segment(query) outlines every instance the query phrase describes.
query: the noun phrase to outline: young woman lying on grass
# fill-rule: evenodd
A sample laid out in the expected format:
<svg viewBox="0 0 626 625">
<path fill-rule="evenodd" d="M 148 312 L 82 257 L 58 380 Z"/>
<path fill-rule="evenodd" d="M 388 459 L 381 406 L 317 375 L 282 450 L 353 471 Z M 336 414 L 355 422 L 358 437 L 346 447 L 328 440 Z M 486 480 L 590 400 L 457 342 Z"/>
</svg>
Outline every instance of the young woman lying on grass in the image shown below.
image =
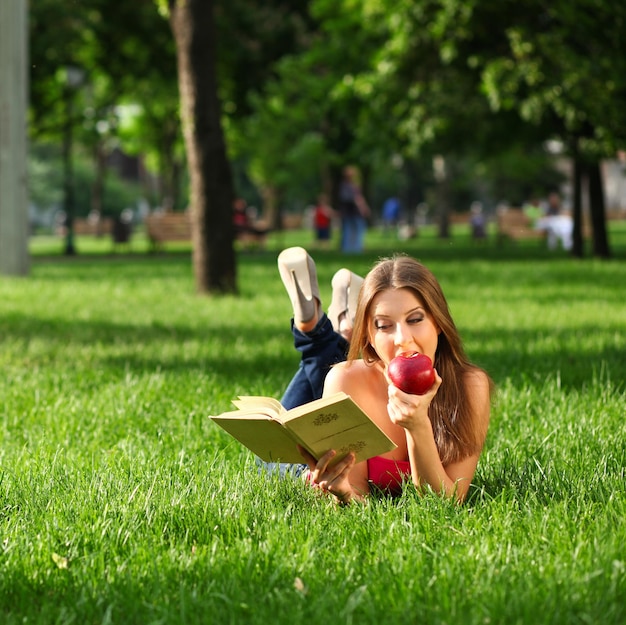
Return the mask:
<svg viewBox="0 0 626 625">
<path fill-rule="evenodd" d="M 334 449 L 317 459 L 300 449 L 309 471 L 308 478 L 313 486 L 329 493 L 343 504 L 364 500 L 372 487 L 397 494 L 404 480 L 410 480 L 419 489 L 428 488 L 462 502 L 467 495 L 487 433 L 490 414 L 492 383 L 487 373 L 468 361 L 439 282 L 426 267 L 410 257 L 399 256 L 379 261 L 363 280 L 344 268 L 333 277 L 333 296 L 328 315 L 323 313 L 314 261 L 302 247 L 283 250 L 278 259 L 280 273 L 293 305 L 292 329 L 296 347 L 302 354 L 301 364 L 281 401 L 287 409 L 341 390 L 350 395 L 398 446 L 391 452 L 355 465 L 354 453 L 329 468 Z M 392 358 L 404 352 L 418 352 L 431 358 L 436 372 L 434 384 L 425 395 L 409 395 L 392 384 L 387 375 L 387 367 Z"/>
</svg>

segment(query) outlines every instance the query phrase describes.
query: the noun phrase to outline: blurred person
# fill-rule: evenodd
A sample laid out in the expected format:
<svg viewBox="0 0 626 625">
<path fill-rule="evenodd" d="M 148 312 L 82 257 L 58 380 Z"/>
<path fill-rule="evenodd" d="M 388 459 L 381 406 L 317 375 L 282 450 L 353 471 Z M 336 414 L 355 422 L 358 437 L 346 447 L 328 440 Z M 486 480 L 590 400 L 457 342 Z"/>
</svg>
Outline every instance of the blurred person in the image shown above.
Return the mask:
<svg viewBox="0 0 626 625">
<path fill-rule="evenodd" d="M 483 212 L 483 208 L 482 203 L 478 201 L 474 201 L 471 205 L 470 210 L 470 223 L 472 238 L 479 241 L 486 239 L 486 227 L 487 225 L 485 216 Z"/>
<path fill-rule="evenodd" d="M 235 230 L 235 234 L 237 238 L 249 236 L 255 238 L 262 239 L 268 233 L 268 229 L 256 225 L 250 215 L 247 203 L 245 199 L 238 197 L 233 201 L 233 222 Z"/>
<path fill-rule="evenodd" d="M 526 214 L 529 219 L 532 227 L 534 226 L 539 219 L 544 215 L 544 211 L 541 206 L 541 203 L 538 198 L 534 197 L 529 201 L 522 206 L 523 213 Z"/>
<path fill-rule="evenodd" d="M 339 204 L 338 208 L 341 219 L 341 250 L 346 253 L 361 253 L 364 248 L 364 239 L 367 227 L 367 220 L 370 215 L 370 209 L 362 193 L 357 177 L 357 169 L 351 166 L 346 166 L 343 171 L 342 180 L 339 187 L 338 200 Z"/>
<path fill-rule="evenodd" d="M 323 247 L 328 246 L 332 236 L 332 223 L 336 213 L 329 203 L 327 195 L 322 193 L 319 196 L 313 212 L 313 223 L 315 234 L 315 239 L 317 244 Z"/>
<path fill-rule="evenodd" d="M 555 250 L 560 244 L 564 250 L 568 251 L 572 249 L 573 245 L 573 220 L 571 215 L 562 211 L 561 196 L 556 192 L 552 192 L 548 195 L 545 215 L 536 221 L 534 227 L 545 232 L 547 239 L 547 245 L 550 250 Z"/>
<path fill-rule="evenodd" d="M 548 196 L 547 201 L 547 205 L 545 213 L 546 216 L 558 216 L 561 212 L 561 199 L 559 193 L 555 192 L 551 192 Z"/>
<path fill-rule="evenodd" d="M 385 200 L 382 209 L 383 232 L 386 234 L 392 229 L 396 229 L 399 225 L 400 221 L 401 207 L 400 200 L 395 195 Z"/>
</svg>

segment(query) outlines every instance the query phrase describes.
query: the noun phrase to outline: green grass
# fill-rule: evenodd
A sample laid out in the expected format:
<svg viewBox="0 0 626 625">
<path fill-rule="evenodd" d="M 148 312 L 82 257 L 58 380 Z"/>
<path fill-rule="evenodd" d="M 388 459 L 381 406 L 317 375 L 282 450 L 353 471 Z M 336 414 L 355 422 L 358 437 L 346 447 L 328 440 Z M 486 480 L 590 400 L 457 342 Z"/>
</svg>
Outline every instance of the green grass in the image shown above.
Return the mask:
<svg viewBox="0 0 626 625">
<path fill-rule="evenodd" d="M 491 428 L 469 501 L 460 508 L 433 496 L 419 497 L 409 488 L 399 500 L 373 499 L 369 505 L 338 509 L 299 483 L 263 478 L 255 471 L 254 458 L 208 420 L 209 413 L 228 409 L 231 398 L 240 393 L 280 396 L 297 364 L 288 329 L 290 306 L 275 268 L 280 247 L 311 242 L 309 232 L 273 235 L 266 251 L 239 254 L 240 297 L 205 298 L 195 295 L 188 248 L 176 247 L 164 254 L 147 254 L 143 248 L 113 254 L 103 242 L 78 241 L 80 256 L 69 261 L 59 254 L 58 241 L 34 240 L 31 277 L 0 279 L 0 622 L 37 624 L 372 623 L 484 624 L 493 623 L 626 623 L 626 428 L 624 419 L 626 232 L 620 223 L 612 234 L 615 261 L 573 261 L 561 252 L 548 253 L 539 243 L 475 246 L 461 231 L 444 243 L 428 230 L 400 247 L 428 264 L 438 274 L 471 358 L 489 370 L 497 385 Z M 329 302 L 331 274 L 343 264 L 364 274 L 375 259 L 401 245 L 371 231 L 366 254 L 347 259 L 335 251 L 315 251 L 323 298 Z"/>
</svg>

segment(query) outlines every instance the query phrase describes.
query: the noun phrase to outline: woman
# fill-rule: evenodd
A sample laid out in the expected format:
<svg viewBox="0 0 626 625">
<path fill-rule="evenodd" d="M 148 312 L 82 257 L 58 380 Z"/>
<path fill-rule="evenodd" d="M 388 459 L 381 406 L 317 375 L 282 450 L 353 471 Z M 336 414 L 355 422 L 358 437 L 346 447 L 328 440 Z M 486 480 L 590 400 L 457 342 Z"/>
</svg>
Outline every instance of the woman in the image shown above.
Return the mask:
<svg viewBox="0 0 626 625">
<path fill-rule="evenodd" d="M 331 494 L 340 502 L 362 501 L 373 487 L 396 492 L 404 479 L 410 479 L 417 488 L 427 488 L 462 502 L 466 498 L 486 436 L 489 423 L 492 383 L 486 372 L 468 361 L 440 285 L 432 273 L 418 261 L 403 255 L 379 261 L 366 277 L 360 290 L 351 329 L 351 339 L 347 360 L 330 367 L 324 381 L 323 396 L 343 391 L 353 398 L 398 446 L 394 451 L 356 465 L 353 453 L 330 468 L 329 464 L 336 452 L 332 450 L 317 460 L 300 448 L 309 470 L 309 480 L 315 486 Z M 319 336 L 320 326 L 328 325 L 322 310 L 313 262 L 303 248 L 290 248 L 279 256 L 279 268 L 294 308 L 294 327 L 302 336 L 315 335 L 312 345 Z M 402 352 L 419 352 L 430 357 L 436 370 L 435 383 L 425 395 L 409 395 L 391 383 L 386 373 L 389 362 Z M 339 329 L 341 319 L 351 318 L 351 313 L 342 288 L 333 288 L 333 300 L 347 305 L 335 305 L 333 315 L 335 328 Z"/>
</svg>

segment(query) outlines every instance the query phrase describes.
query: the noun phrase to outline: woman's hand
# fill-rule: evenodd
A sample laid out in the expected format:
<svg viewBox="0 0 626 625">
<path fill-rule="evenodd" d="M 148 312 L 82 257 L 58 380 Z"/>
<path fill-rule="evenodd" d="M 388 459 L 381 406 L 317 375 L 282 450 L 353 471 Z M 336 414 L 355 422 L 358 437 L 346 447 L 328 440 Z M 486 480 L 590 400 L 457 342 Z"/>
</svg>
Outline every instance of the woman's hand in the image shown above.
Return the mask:
<svg viewBox="0 0 626 625">
<path fill-rule="evenodd" d="M 341 503 L 347 503 L 356 495 L 348 478 L 349 474 L 355 463 L 355 456 L 352 451 L 344 458 L 331 467 L 328 466 L 332 460 L 336 455 L 336 450 L 330 450 L 318 460 L 317 460 L 302 447 L 298 444 L 298 449 L 309 467 L 310 471 L 310 480 L 313 486 L 331 494 L 337 498 Z"/>
<path fill-rule="evenodd" d="M 423 395 L 414 395 L 403 392 L 391 382 L 385 371 L 385 375 L 389 383 L 388 390 L 388 404 L 387 406 L 390 419 L 393 423 L 411 431 L 424 425 L 429 424 L 428 415 L 428 409 L 442 382 L 441 378 L 435 369 L 435 381 L 427 393 Z"/>
</svg>

